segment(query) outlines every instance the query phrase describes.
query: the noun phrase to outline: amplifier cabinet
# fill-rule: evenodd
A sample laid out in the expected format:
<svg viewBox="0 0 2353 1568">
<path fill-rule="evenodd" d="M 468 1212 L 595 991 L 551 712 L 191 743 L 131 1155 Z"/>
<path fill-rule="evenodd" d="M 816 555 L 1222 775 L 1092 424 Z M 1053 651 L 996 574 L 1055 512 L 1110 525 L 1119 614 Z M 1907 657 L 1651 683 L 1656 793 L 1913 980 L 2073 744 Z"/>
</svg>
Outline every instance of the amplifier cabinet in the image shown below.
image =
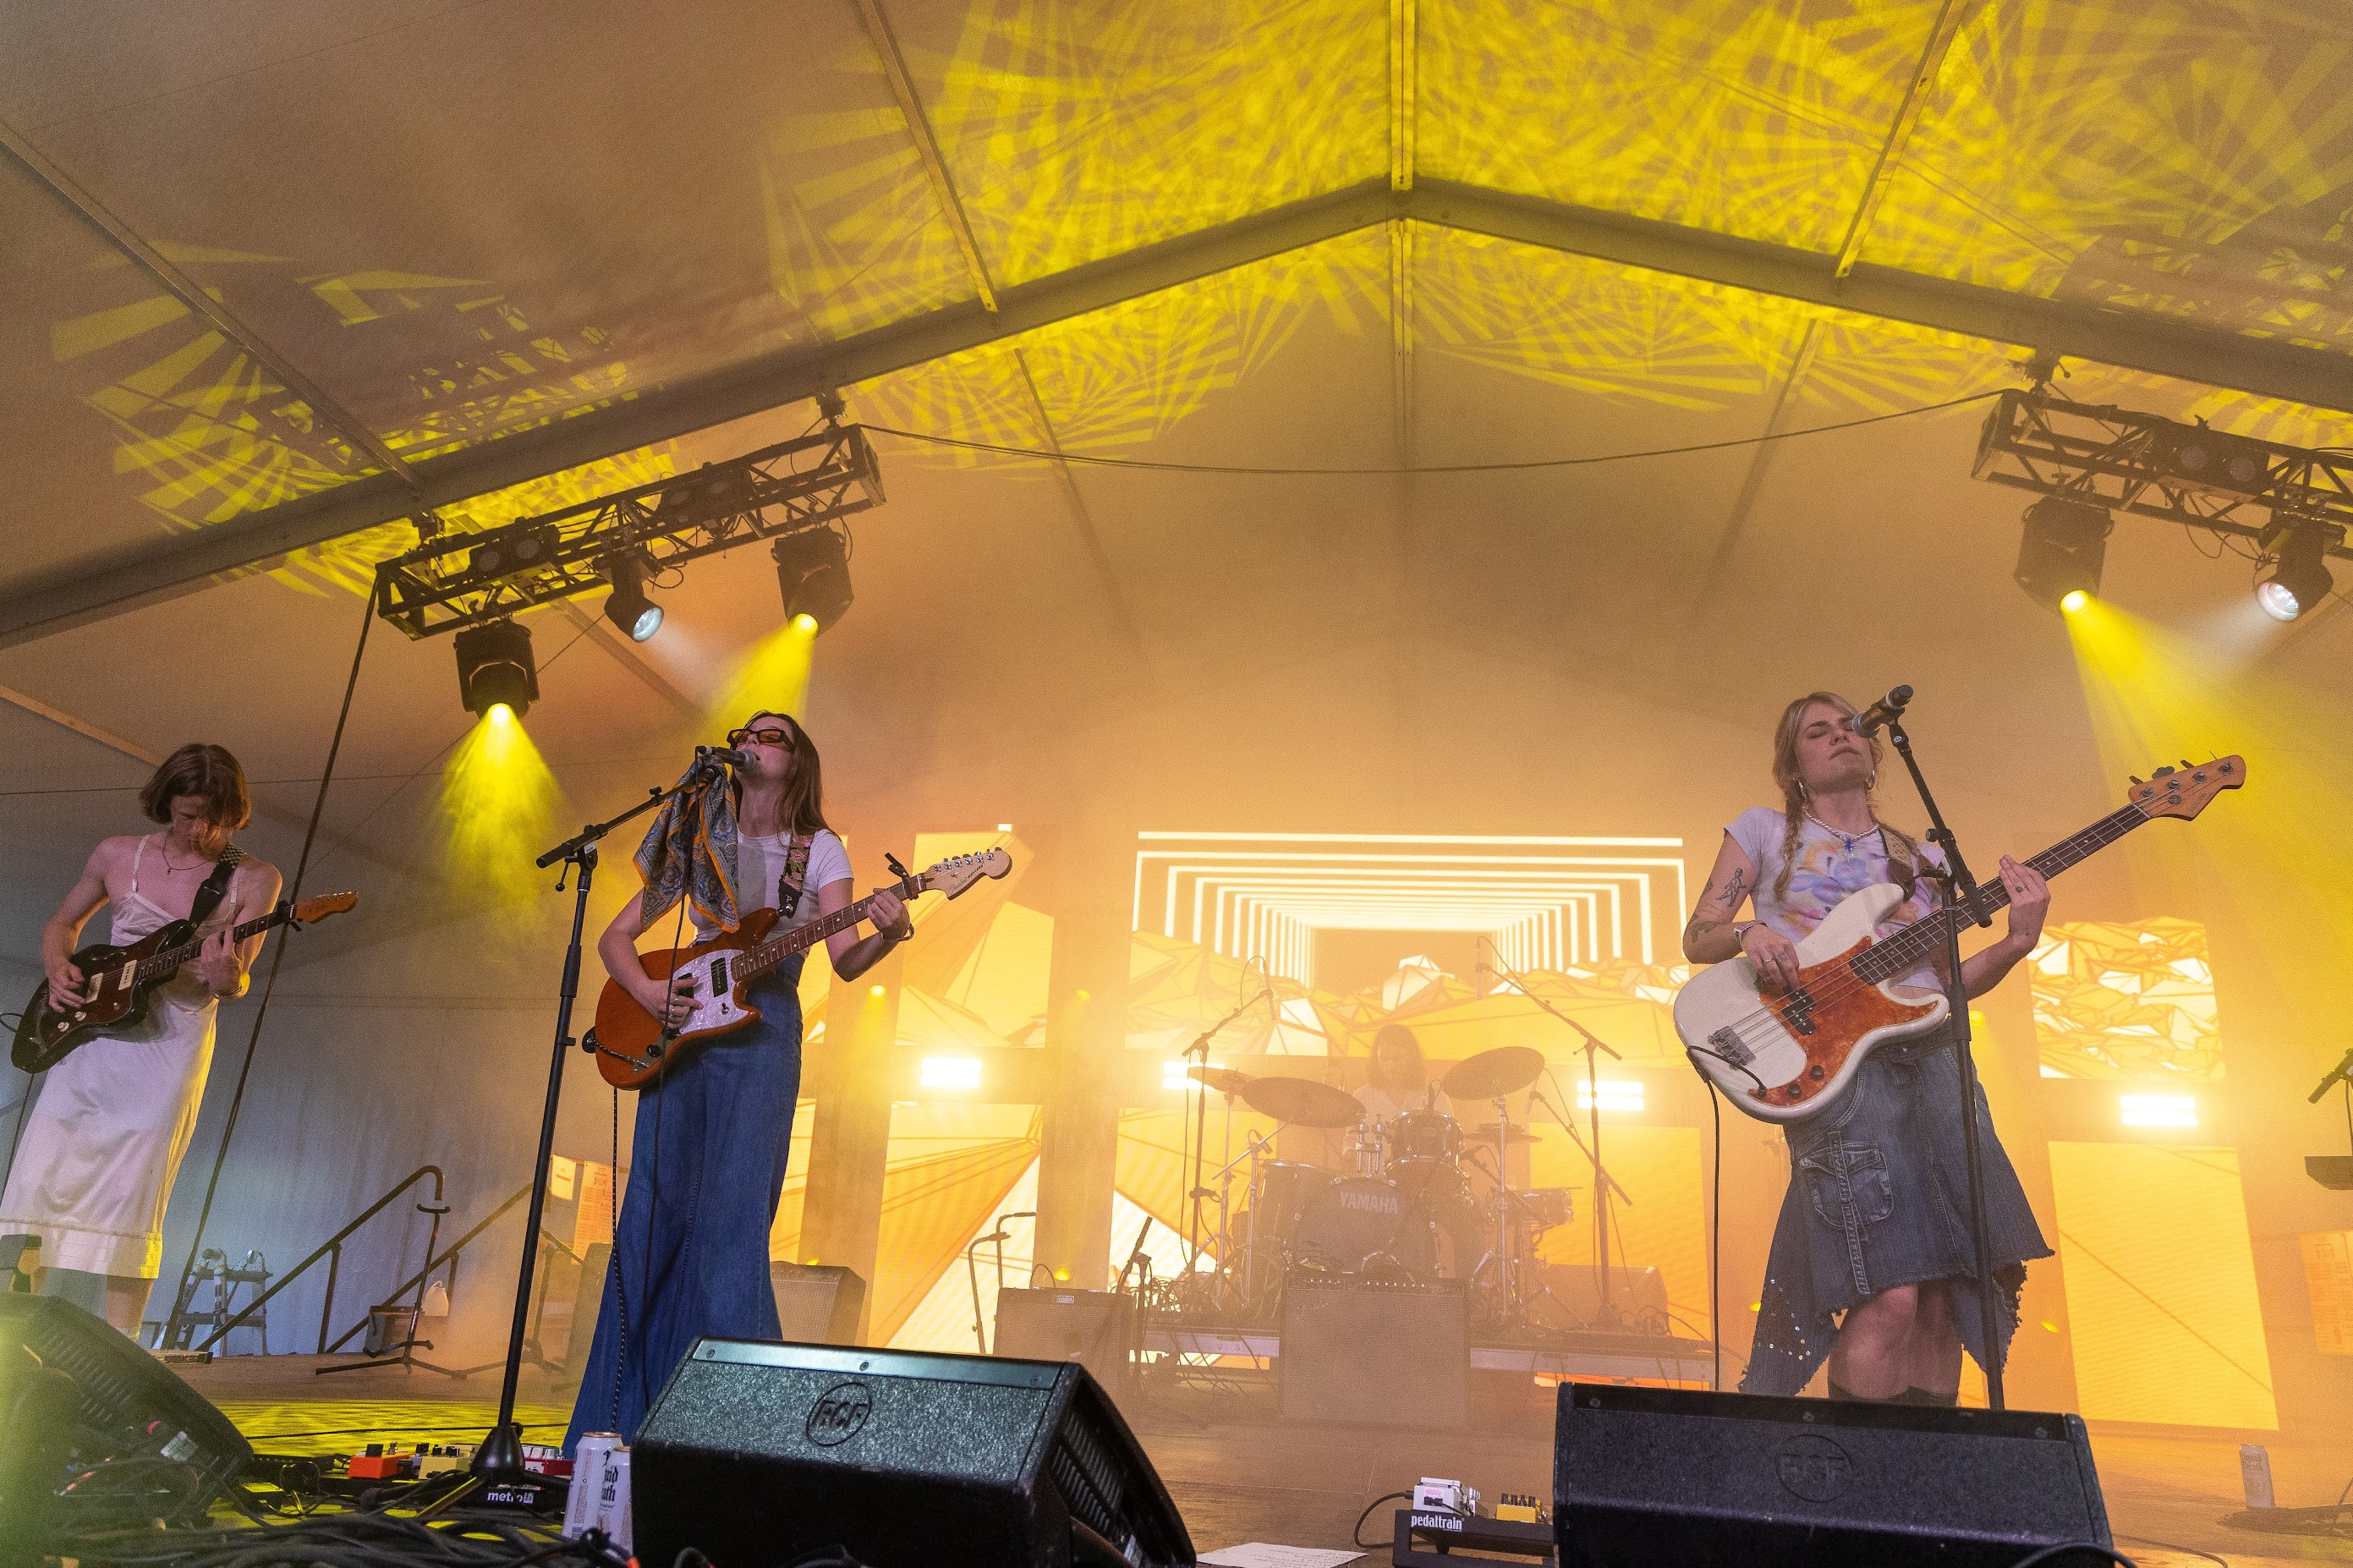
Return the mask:
<svg viewBox="0 0 2353 1568">
<path fill-rule="evenodd" d="M 1295 1420 L 1451 1427 L 1465 1423 L 1469 1373 L 1467 1299 L 1461 1280 L 1395 1281 L 1293 1271 L 1284 1289 L 1278 1372 L 1282 1415 Z"/>
</svg>

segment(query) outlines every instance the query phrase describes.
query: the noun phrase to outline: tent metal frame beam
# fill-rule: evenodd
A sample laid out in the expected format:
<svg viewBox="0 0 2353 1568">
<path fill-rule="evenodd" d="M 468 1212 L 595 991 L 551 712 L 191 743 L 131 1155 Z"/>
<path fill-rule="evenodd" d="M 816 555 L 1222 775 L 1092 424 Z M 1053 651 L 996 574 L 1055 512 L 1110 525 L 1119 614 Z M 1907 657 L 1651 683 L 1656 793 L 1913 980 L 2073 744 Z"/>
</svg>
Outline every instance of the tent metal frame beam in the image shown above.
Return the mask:
<svg viewBox="0 0 2353 1568">
<path fill-rule="evenodd" d="M 1399 193 L 1384 177 L 999 290 L 997 312 L 972 300 L 839 341 L 789 349 L 708 377 L 650 389 L 546 425 L 411 464 L 418 490 L 380 474 L 214 526 L 166 549 L 136 549 L 20 588 L 0 602 L 0 647 L 12 647 L 192 591 L 220 574 L 238 573 L 337 537 L 644 446 L 682 437 L 923 363 L 1008 342 L 1039 328 L 1293 250 L 1404 218 L 1549 250 L 2331 410 L 2353 412 L 2353 356 L 2082 302 L 2041 299 L 1862 262 L 1841 281 L 1832 255 L 1424 178 Z"/>
</svg>

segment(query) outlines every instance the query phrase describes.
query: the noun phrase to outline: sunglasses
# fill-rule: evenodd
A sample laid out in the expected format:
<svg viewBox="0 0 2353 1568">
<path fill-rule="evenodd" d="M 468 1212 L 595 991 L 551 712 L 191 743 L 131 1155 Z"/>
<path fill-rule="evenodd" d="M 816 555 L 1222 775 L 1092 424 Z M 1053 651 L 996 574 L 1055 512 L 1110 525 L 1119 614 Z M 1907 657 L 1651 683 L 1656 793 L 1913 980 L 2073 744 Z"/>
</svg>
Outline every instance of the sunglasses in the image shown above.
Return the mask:
<svg viewBox="0 0 2353 1568">
<path fill-rule="evenodd" d="M 728 731 L 725 743 L 731 748 L 736 748 L 747 742 L 768 745 L 790 746 L 794 743 L 790 731 L 776 728 L 737 729 Z"/>
</svg>

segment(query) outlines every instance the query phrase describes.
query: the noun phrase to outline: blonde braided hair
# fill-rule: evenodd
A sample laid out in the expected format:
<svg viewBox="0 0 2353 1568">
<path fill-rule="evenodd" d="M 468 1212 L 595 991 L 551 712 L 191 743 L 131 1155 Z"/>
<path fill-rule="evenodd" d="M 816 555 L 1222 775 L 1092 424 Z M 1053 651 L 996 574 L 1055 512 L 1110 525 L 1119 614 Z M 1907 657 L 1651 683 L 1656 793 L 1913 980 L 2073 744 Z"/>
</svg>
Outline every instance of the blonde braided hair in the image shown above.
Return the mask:
<svg viewBox="0 0 2353 1568">
<path fill-rule="evenodd" d="M 1782 795 L 1785 823 L 1779 868 L 1773 881 L 1772 895 L 1777 901 L 1786 897 L 1807 812 L 1807 792 L 1799 773 L 1797 747 L 1807 711 L 1815 705 L 1826 706 L 1852 718 L 1859 710 L 1841 694 L 1817 689 L 1791 701 L 1785 709 L 1776 727 L 1771 773 Z M 1908 902 L 1916 889 L 1920 856 L 1916 841 L 1897 828 L 1880 820 L 1891 871 Z M 1874 779 L 1882 754 L 1882 739 L 1875 733 L 1868 738 Z M 1874 799 L 1872 804 L 1874 821 L 1879 817 Z"/>
</svg>

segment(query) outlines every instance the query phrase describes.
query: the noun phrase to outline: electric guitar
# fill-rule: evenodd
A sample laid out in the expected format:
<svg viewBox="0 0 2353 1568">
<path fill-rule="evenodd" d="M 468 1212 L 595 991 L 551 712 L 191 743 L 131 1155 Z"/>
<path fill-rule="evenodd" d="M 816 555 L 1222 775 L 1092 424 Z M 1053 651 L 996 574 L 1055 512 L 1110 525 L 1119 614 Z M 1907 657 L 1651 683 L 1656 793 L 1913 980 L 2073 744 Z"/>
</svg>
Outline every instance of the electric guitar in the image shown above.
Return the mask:
<svg viewBox="0 0 2353 1568">
<path fill-rule="evenodd" d="M 1689 1058 L 1736 1109 L 1761 1120 L 1788 1123 L 1809 1119 L 1834 1102 L 1875 1047 L 1926 1033 L 1943 1023 L 1949 1012 L 1947 996 L 1893 984 L 1946 951 L 1949 921 L 1974 921 L 1967 907 L 1942 909 L 1880 941 L 1873 932 L 1905 896 L 1894 883 L 1860 889 L 1840 902 L 1796 948 L 1800 966 L 1795 985 L 1761 984 L 1755 964 L 1745 956 L 1710 966 L 1694 976 L 1676 997 L 1673 1018 Z M 2156 817 L 2194 818 L 2217 794 L 2244 783 L 2244 761 L 2234 755 L 2203 764 L 2158 769 L 2148 783 L 2134 779 L 2128 804 L 2027 862 L 2051 879 Z M 1974 906 L 1987 915 L 2009 903 L 2007 891 L 1997 879 L 1979 886 Z"/>
<path fill-rule="evenodd" d="M 28 1075 L 49 1068 L 101 1030 L 130 1026 L 145 1018 L 153 993 L 199 954 L 205 939 L 192 921 L 173 921 L 137 942 L 122 946 L 91 945 L 74 952 L 71 962 L 85 974 L 84 1003 L 63 1010 L 52 1005 L 47 979 L 42 980 L 24 1008 L 11 1052 L 12 1064 Z M 355 892 L 317 896 L 290 906 L 282 902 L 270 913 L 235 926 L 229 932 L 233 944 L 282 924 L 299 927 L 355 907 Z"/>
<path fill-rule="evenodd" d="M 598 1000 L 594 1028 L 585 1046 L 593 1049 L 602 1078 L 617 1088 L 641 1089 L 657 1079 L 689 1047 L 746 1027 L 762 1015 L 744 998 L 747 985 L 790 957 L 866 919 L 879 892 L 770 939 L 777 910 L 765 908 L 747 914 L 737 930 L 684 950 L 658 949 L 638 954 L 647 974 L 655 980 L 691 974 L 693 1012 L 670 1030 L 615 981 L 607 979 Z M 1002 879 L 1012 867 L 1008 852 L 998 847 L 942 860 L 919 874 L 905 875 L 888 889 L 910 902 L 928 889 L 956 898 L 980 878 Z"/>
</svg>

